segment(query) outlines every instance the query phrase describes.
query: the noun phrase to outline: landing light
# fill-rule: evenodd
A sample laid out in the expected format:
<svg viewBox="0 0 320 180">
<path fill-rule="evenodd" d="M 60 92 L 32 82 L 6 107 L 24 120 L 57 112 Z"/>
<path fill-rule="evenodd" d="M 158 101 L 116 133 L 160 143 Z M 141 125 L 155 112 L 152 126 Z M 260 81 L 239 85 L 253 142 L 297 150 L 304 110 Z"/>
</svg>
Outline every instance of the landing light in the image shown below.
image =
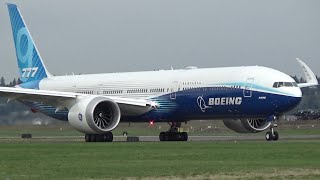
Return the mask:
<svg viewBox="0 0 320 180">
<path fill-rule="evenodd" d="M 149 122 L 149 126 L 153 126 L 154 124 L 154 120 L 150 120 Z"/>
</svg>

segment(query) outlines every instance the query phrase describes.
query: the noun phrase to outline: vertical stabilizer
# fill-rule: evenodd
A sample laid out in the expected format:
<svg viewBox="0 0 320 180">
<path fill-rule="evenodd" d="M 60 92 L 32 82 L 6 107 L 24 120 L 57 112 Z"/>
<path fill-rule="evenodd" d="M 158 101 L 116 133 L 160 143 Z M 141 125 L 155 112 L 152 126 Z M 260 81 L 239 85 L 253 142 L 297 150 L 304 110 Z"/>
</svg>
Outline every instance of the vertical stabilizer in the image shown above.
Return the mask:
<svg viewBox="0 0 320 180">
<path fill-rule="evenodd" d="M 51 76 L 48 72 L 44 64 L 32 38 L 20 12 L 18 8 L 15 4 L 7 4 L 12 28 L 13 36 L 18 64 L 19 69 L 20 79 L 25 86 L 25 88 L 38 88 L 39 81 L 44 78 L 50 77 Z"/>
</svg>

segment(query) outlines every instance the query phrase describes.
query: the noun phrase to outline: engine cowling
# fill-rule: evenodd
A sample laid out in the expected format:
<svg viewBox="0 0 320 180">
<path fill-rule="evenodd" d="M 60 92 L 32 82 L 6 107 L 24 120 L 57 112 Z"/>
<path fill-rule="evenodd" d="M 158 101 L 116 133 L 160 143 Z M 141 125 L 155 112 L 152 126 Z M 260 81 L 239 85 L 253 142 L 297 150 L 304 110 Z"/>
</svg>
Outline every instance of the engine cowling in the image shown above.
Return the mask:
<svg viewBox="0 0 320 180">
<path fill-rule="evenodd" d="M 263 131 L 269 127 L 270 127 L 271 123 L 272 122 L 267 121 L 267 119 L 230 119 L 228 120 L 223 120 L 223 122 L 225 125 L 225 126 L 234 131 L 240 133 L 257 133 Z"/>
<path fill-rule="evenodd" d="M 119 107 L 115 101 L 105 97 L 98 96 L 94 97 L 85 97 L 77 100 L 74 104 L 69 110 L 68 118 L 69 122 L 73 127 L 82 132 L 90 134 L 103 134 L 116 128 L 120 121 L 121 116 L 121 112 Z"/>
</svg>

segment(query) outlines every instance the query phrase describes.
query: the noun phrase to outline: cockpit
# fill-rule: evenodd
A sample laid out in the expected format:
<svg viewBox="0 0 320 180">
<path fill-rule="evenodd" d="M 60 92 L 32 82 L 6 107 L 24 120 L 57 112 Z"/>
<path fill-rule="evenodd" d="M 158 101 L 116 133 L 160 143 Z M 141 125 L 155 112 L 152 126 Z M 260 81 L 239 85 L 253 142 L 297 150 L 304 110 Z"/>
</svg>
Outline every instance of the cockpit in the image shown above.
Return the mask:
<svg viewBox="0 0 320 180">
<path fill-rule="evenodd" d="M 274 88 L 287 87 L 298 87 L 297 83 L 295 82 L 275 82 L 273 85 Z"/>
</svg>

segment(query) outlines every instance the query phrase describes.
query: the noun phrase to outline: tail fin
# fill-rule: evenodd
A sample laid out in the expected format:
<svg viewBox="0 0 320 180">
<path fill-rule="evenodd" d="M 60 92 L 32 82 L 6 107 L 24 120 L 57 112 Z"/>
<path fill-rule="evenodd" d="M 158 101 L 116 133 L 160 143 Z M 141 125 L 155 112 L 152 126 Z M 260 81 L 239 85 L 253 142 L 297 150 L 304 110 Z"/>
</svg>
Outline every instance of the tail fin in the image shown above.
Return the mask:
<svg viewBox="0 0 320 180">
<path fill-rule="evenodd" d="M 44 78 L 52 76 L 48 72 L 42 60 L 33 40 L 25 24 L 21 14 L 18 8 L 15 4 L 7 4 L 11 23 L 16 52 L 20 76 L 20 80 L 27 86 L 24 88 L 38 88 L 39 81 Z"/>
</svg>

